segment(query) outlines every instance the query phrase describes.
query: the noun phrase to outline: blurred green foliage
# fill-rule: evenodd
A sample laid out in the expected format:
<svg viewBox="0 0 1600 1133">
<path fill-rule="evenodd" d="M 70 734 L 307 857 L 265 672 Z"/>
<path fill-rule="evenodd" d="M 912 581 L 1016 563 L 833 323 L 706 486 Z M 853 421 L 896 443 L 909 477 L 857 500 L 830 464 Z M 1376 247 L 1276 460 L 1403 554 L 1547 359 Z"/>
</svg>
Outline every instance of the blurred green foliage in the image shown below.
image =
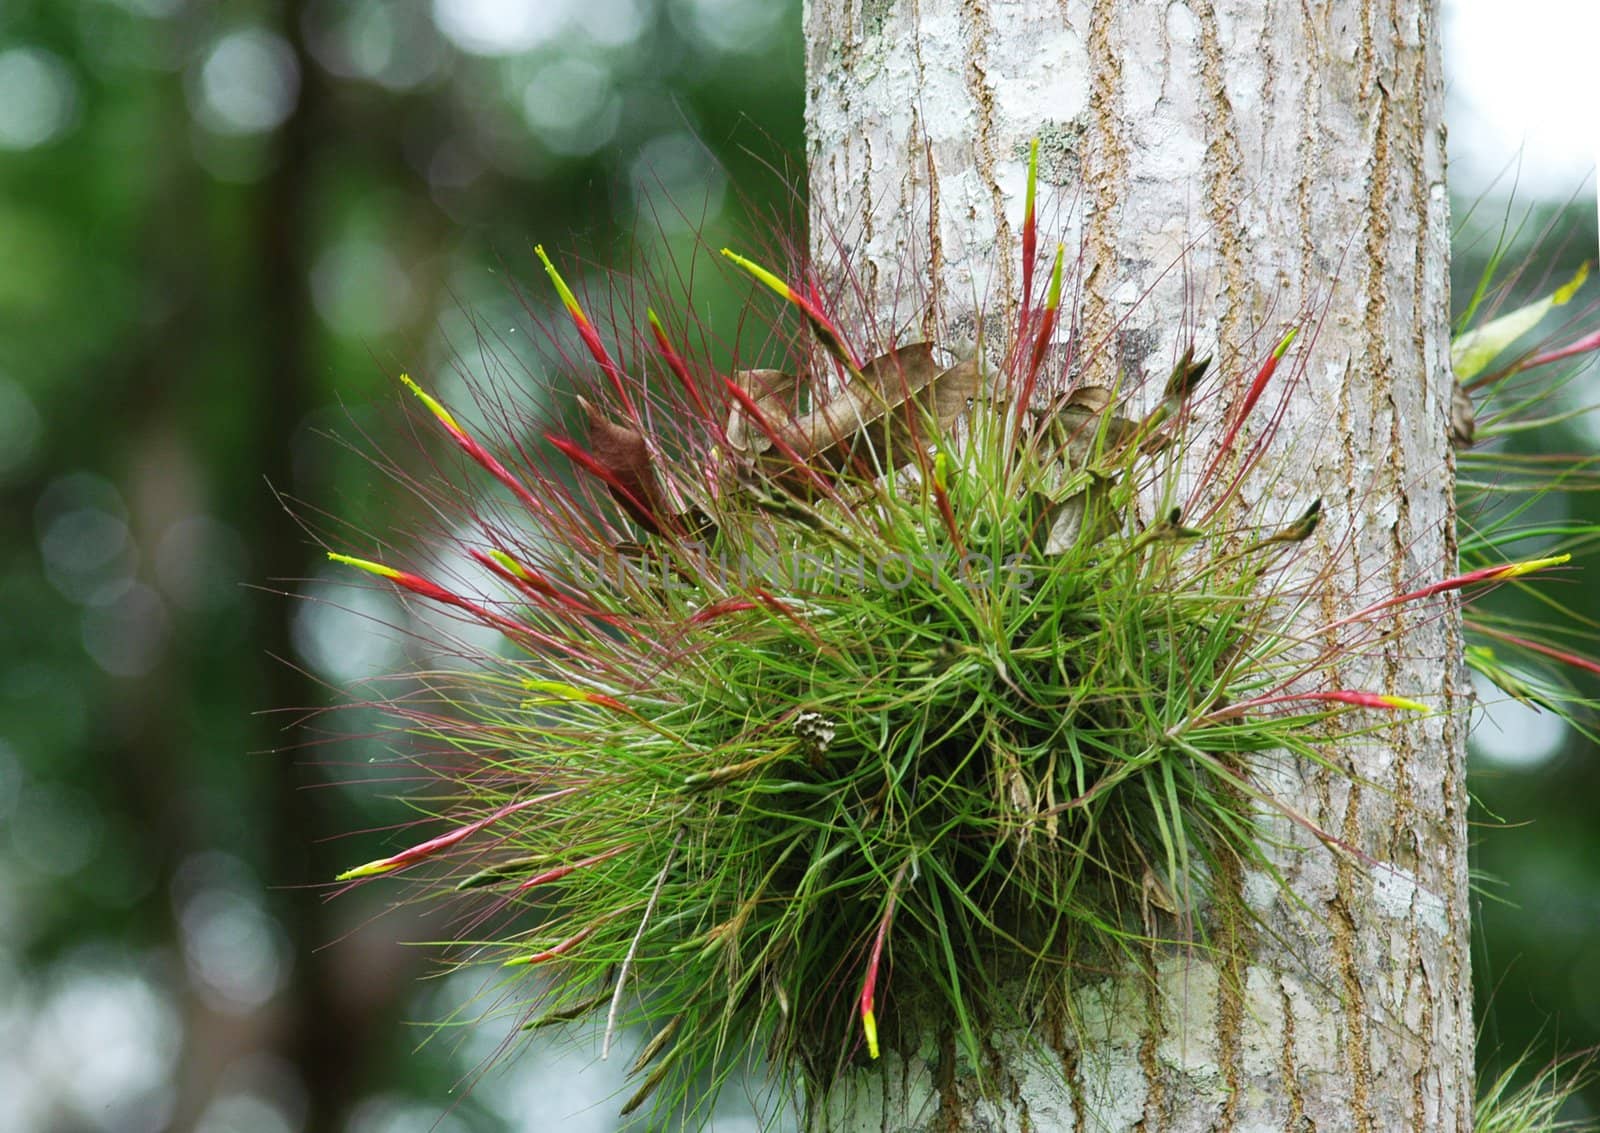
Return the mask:
<svg viewBox="0 0 1600 1133">
<path fill-rule="evenodd" d="M 360 896 L 329 904 L 323 887 L 346 855 L 326 839 L 402 817 L 368 781 L 392 773 L 370 742 L 320 742 L 362 728 L 358 714 L 326 722 L 301 712 L 339 699 L 328 685 L 369 675 L 410 648 L 403 609 L 380 602 L 368 611 L 397 624 L 391 640 L 367 633 L 317 582 L 322 554 L 294 519 L 386 531 L 408 527 L 419 503 L 371 464 L 364 431 L 411 455 L 395 374 L 407 368 L 437 388 L 543 363 L 520 342 L 536 330 L 507 281 L 530 276 L 534 240 L 595 263 L 629 265 L 652 243 L 739 237 L 749 218 L 790 214 L 802 116 L 798 6 L 718 0 L 397 1 L 24 0 L 0 7 L 0 692 L 0 1088 L 7 1129 L 427 1129 L 488 1050 L 436 1040 L 417 1056 L 403 1020 L 447 1016 L 464 990 L 415 980 L 429 970 L 426 952 L 392 944 L 448 931 L 404 921 L 365 928 L 376 909 Z M 511 1082 L 460 1101 L 439 1128 L 493 1129 L 584 1110 L 589 1100 L 547 1077 L 542 1098 Z"/>
<path fill-rule="evenodd" d="M 418 645 L 403 608 L 380 599 L 360 610 L 395 624 L 389 636 L 367 634 L 342 608 L 364 600 L 319 586 L 320 550 L 307 525 L 389 531 L 426 523 L 415 498 L 368 460 L 363 432 L 409 446 L 393 376 L 409 369 L 455 404 L 452 385 L 502 371 L 525 385 L 544 365 L 508 278 L 532 280 L 535 240 L 597 263 L 629 265 L 651 244 L 685 249 L 691 232 L 756 248 L 794 230 L 803 102 L 798 4 L 747 0 L 14 0 L 0 7 L 0 822 L 0 1095 L 16 1130 L 489 1130 L 500 1127 L 610 1128 L 613 1105 L 592 1108 L 571 1082 L 593 1055 L 548 1053 L 462 1097 L 494 1037 L 421 1039 L 400 1021 L 446 1017 L 467 993 L 448 979 L 419 984 L 428 956 L 391 942 L 447 935 L 449 927 L 397 914 L 374 928 L 365 894 L 326 904 L 322 884 L 352 857 L 327 839 L 401 817 L 371 784 L 388 773 L 355 712 L 331 721 L 308 713 Z M 1515 905 L 1484 905 L 1479 1001 L 1490 1050 L 1600 1042 L 1600 827 L 1592 819 L 1600 762 L 1572 733 L 1557 733 L 1558 755 L 1538 765 L 1483 764 L 1474 783 L 1487 811 L 1525 827 L 1480 832 L 1480 862 Z M 720 285 L 696 293 L 701 319 L 715 323 L 736 297 Z M 1596 244 L 1591 226 L 1554 257 L 1568 266 Z M 1567 442 L 1593 446 L 1595 432 L 1573 423 Z M 1457 282 L 1475 275 L 1470 250 L 1457 259 Z"/>
<path fill-rule="evenodd" d="M 1544 711 L 1511 701 L 1482 684 L 1469 747 L 1469 786 L 1477 804 L 1473 834 L 1476 885 L 1474 963 L 1480 1082 L 1515 1067 L 1515 1080 L 1530 1081 L 1555 1058 L 1600 1045 L 1600 950 L 1594 929 L 1600 924 L 1600 831 L 1591 802 L 1600 788 L 1600 759 L 1593 739 Z M 1458 229 L 1453 250 L 1452 283 L 1457 311 L 1464 307 L 1496 257 L 1487 303 L 1506 311 L 1554 291 L 1597 252 L 1596 212 L 1586 192 L 1573 201 L 1521 203 L 1494 196 L 1455 202 Z M 1600 414 L 1576 412 L 1600 403 L 1600 370 L 1582 360 L 1530 371 L 1520 390 L 1548 394 L 1547 415 L 1573 414 L 1564 421 L 1498 441 L 1509 452 L 1530 459 L 1568 453 L 1594 460 L 1600 448 Z M 1555 596 L 1576 615 L 1562 618 L 1524 593 L 1496 592 L 1485 599 L 1486 608 L 1524 622 L 1556 622 L 1565 632 L 1600 625 L 1600 592 L 1589 577 L 1593 570 L 1592 547 L 1582 576 Z M 1542 342 L 1564 341 L 1600 327 L 1600 302 L 1592 278 L 1568 306 L 1554 311 L 1512 351 L 1519 357 Z M 1547 517 L 1592 524 L 1600 519 L 1600 494 L 1580 480 L 1538 505 Z M 1568 1119 L 1600 1116 L 1600 1088 L 1592 1082 L 1566 1107 Z M 1573 671 L 1572 689 L 1592 701 L 1600 692 L 1595 676 Z M 1537 551 L 1537 540 L 1508 553 Z"/>
</svg>

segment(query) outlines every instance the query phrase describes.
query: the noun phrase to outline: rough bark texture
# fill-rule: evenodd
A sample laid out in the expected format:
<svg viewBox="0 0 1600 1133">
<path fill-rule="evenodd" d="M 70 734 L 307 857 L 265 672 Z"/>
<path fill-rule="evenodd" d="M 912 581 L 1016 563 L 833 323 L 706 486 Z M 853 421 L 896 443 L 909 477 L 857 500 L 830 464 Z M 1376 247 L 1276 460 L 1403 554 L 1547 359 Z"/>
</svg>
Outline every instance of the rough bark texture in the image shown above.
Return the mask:
<svg viewBox="0 0 1600 1133">
<path fill-rule="evenodd" d="M 1177 339 L 1193 336 L 1233 376 L 1254 366 L 1302 304 L 1323 311 L 1311 352 L 1272 459 L 1294 461 L 1290 474 L 1263 478 L 1250 504 L 1290 514 L 1319 492 L 1332 513 L 1317 549 L 1339 572 L 1318 615 L 1330 619 L 1451 567 L 1452 467 L 1448 447 L 1447 228 L 1438 5 L 1432 0 L 1049 0 L 812 0 L 807 4 L 808 134 L 814 253 L 822 266 L 847 261 L 879 326 L 970 347 L 978 321 L 1019 303 L 1016 247 L 1029 138 L 1041 139 L 1041 249 L 1059 233 L 1081 256 L 1083 340 L 1107 345 L 1084 365 L 1090 379 L 1122 369 L 1165 374 Z M 1278 772 L 1274 790 L 1385 865 L 1374 871 L 1335 857 L 1293 829 L 1272 831 L 1303 848 L 1281 855 L 1300 909 L 1259 876 L 1231 878 L 1268 927 L 1214 925 L 1219 954 L 1153 954 L 1146 974 L 1078 980 L 1067 991 L 1073 1010 L 1044 1014 L 1031 1037 L 996 1032 L 982 1076 L 958 1060 L 938 1024 L 811 1102 L 813 1129 L 1466 1130 L 1472 1090 L 1463 734 L 1448 713 L 1384 735 L 1382 743 L 1329 750 L 1350 775 L 1304 766 Z M 1337 676 L 1343 683 L 1443 695 L 1448 710 L 1464 687 L 1458 622 L 1433 610 L 1396 615 L 1402 644 Z"/>
</svg>

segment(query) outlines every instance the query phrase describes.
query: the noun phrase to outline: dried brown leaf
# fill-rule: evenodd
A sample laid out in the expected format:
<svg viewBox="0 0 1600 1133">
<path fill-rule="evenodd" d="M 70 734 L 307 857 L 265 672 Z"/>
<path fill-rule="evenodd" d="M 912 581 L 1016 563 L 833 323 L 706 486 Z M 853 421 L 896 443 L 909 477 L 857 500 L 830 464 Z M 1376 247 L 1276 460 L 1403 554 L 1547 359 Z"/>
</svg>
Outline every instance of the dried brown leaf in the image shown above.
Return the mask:
<svg viewBox="0 0 1600 1133">
<path fill-rule="evenodd" d="M 799 379 L 782 371 L 767 369 L 737 370 L 733 375 L 732 381 L 751 398 L 767 426 L 781 431 L 794 420 Z M 760 421 L 754 419 L 742 403 L 734 400 L 724 432 L 729 445 L 737 456 L 753 460 L 773 448 L 773 441 Z"/>
<path fill-rule="evenodd" d="M 663 514 L 661 490 L 647 443 L 638 431 L 610 420 L 586 399 L 580 397 L 576 400 L 587 418 L 589 450 L 592 456 L 614 479 L 615 483 L 607 483 L 611 494 L 630 516 L 652 534 L 660 534 L 660 519 Z"/>
<path fill-rule="evenodd" d="M 819 471 L 856 467 L 868 475 L 883 474 L 910 463 L 931 438 L 930 431 L 946 432 L 966 410 L 977 391 L 981 374 L 973 361 L 942 368 L 936 361 L 932 344 L 918 343 L 872 359 L 824 404 L 801 416 L 770 421 L 786 447 Z M 769 470 L 782 476 L 783 468 L 769 465 Z M 748 444 L 748 448 L 765 452 L 760 446 Z"/>
</svg>

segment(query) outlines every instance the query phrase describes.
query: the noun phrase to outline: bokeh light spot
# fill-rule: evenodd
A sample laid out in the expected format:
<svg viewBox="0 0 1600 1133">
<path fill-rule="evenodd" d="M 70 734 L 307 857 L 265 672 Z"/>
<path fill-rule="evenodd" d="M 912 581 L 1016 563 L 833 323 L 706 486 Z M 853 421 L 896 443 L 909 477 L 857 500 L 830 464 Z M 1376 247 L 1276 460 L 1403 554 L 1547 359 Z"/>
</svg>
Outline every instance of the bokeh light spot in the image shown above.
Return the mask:
<svg viewBox="0 0 1600 1133">
<path fill-rule="evenodd" d="M 150 1133 L 166 1127 L 171 1101 L 170 1077 L 181 1048 L 181 1024 L 163 993 L 134 965 L 103 948 L 90 947 L 57 965 L 51 973 L 50 988 L 39 1008 L 35 1048 L 28 1052 L 32 1070 L 43 1086 L 72 1100 L 80 1121 L 109 1133 Z"/>
<path fill-rule="evenodd" d="M 79 789 L 60 782 L 37 781 L 22 789 L 10 827 L 11 850 L 25 867 L 44 877 L 65 878 L 79 872 L 93 861 L 101 840 L 102 820 L 93 800 Z"/>
<path fill-rule="evenodd" d="M 1478 673 L 1473 673 L 1473 681 L 1482 711 L 1475 716 L 1469 738 L 1469 747 L 1472 754 L 1486 763 L 1510 770 L 1532 770 L 1548 762 L 1560 752 L 1568 737 L 1569 727 L 1558 715 L 1511 698 Z M 1518 678 L 1536 686 L 1537 681 L 1528 674 L 1516 673 Z"/>
<path fill-rule="evenodd" d="M 587 0 L 577 6 L 573 16 L 589 40 L 597 46 L 613 49 L 625 49 L 635 44 L 646 29 L 656 6 L 652 0 Z"/>
<path fill-rule="evenodd" d="M 526 52 L 556 38 L 565 26 L 571 0 L 532 0 L 528 3 L 509 0 L 434 0 L 433 9 L 435 21 L 440 31 L 461 49 L 473 54 L 488 56 L 504 56 Z"/>
<path fill-rule="evenodd" d="M 159 538 L 154 558 L 155 573 L 164 595 L 182 609 L 194 612 L 212 612 L 240 602 L 241 588 L 250 568 L 244 539 L 234 527 L 210 515 L 196 512 L 171 523 Z"/>
<path fill-rule="evenodd" d="M 267 911 L 258 885 L 242 862 L 218 850 L 193 855 L 182 864 L 172 884 L 185 963 L 196 986 L 217 1009 L 243 1014 L 258 1008 L 272 998 L 286 981 L 290 964 L 289 945 L 280 924 Z"/>
<path fill-rule="evenodd" d="M 32 149 L 54 140 L 66 131 L 74 119 L 77 101 L 77 84 L 71 72 L 59 58 L 50 52 L 32 47 L 13 47 L 0 52 L 0 148 L 15 150 Z"/>
<path fill-rule="evenodd" d="M 128 678 L 143 676 L 151 671 L 160 660 L 170 632 L 170 622 L 164 602 L 154 589 L 142 583 L 133 583 L 110 601 L 87 606 L 82 613 L 82 638 L 85 649 L 96 663 L 110 675 Z"/>
<path fill-rule="evenodd" d="M 309 49 L 320 64 L 336 77 L 375 82 L 391 90 L 411 90 L 437 75 L 443 69 L 446 54 L 436 29 L 425 8 L 415 4 L 342 0 L 320 0 L 309 7 L 305 19 Z"/>
<path fill-rule="evenodd" d="M 32 400 L 17 382 L 0 376 L 0 481 L 27 464 L 34 454 L 43 431 L 41 418 Z"/>
<path fill-rule="evenodd" d="M 635 206 L 645 223 L 668 233 L 701 230 L 719 215 L 726 196 L 727 178 L 701 143 L 686 133 L 680 131 L 656 136 L 645 143 L 629 166 L 629 186 Z"/>
<path fill-rule="evenodd" d="M 674 21 L 685 35 L 708 50 L 729 54 L 755 53 L 767 49 L 781 23 L 790 13 L 784 5 L 771 3 L 766 0 L 678 0 L 672 10 Z"/>
<path fill-rule="evenodd" d="M 41 493 L 36 509 L 39 544 L 48 579 L 62 594 L 75 602 L 93 604 L 115 601 L 132 585 L 136 556 L 121 495 L 109 481 L 90 473 L 76 471 L 54 479 Z"/>
<path fill-rule="evenodd" d="M 262 28 L 246 28 L 225 34 L 210 49 L 200 70 L 195 113 L 204 126 L 220 134 L 245 135 L 268 132 L 282 124 L 294 110 L 298 97 L 300 74 L 294 50 L 282 37 Z"/>
<path fill-rule="evenodd" d="M 294 614 L 292 635 L 297 654 L 321 676 L 342 683 L 370 678 L 390 671 L 402 653 L 391 626 L 403 621 L 403 612 L 394 596 L 373 586 L 352 585 L 348 576 L 339 579 L 325 578 L 312 584 Z"/>
<path fill-rule="evenodd" d="M 311 272 L 311 286 L 314 303 L 319 314 L 338 333 L 352 337 L 381 335 L 404 323 L 414 295 L 408 276 L 398 261 L 385 245 L 365 239 L 347 239 L 331 246 L 319 257 Z"/>
<path fill-rule="evenodd" d="M 549 149 L 566 156 L 582 156 L 596 151 L 609 142 L 616 132 L 621 112 L 621 98 L 609 69 L 591 60 L 571 58 L 557 60 L 541 67 L 524 90 L 524 114 L 532 130 Z"/>
</svg>

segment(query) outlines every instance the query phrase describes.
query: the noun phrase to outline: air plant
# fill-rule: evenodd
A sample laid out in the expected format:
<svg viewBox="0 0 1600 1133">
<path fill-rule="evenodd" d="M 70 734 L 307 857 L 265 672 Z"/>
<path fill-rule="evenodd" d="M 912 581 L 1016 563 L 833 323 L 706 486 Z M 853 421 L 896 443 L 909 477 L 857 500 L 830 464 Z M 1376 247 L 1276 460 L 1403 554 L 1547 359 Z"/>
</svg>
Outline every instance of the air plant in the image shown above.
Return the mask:
<svg viewBox="0 0 1600 1133">
<path fill-rule="evenodd" d="M 1479 317 L 1497 262 L 1492 258 L 1452 343 L 1452 361 L 1458 385 L 1452 428 L 1458 447 L 1459 552 L 1463 566 L 1488 566 L 1524 545 L 1576 555 L 1589 550 L 1600 536 L 1592 523 L 1570 517 L 1552 521 L 1538 515 L 1537 503 L 1552 493 L 1600 488 L 1600 458 L 1590 455 L 1512 451 L 1505 442 L 1550 429 L 1593 408 L 1584 404 L 1554 412 L 1567 385 L 1590 356 L 1600 352 L 1600 330 L 1568 327 L 1528 348 L 1516 349 L 1549 314 L 1567 306 L 1587 281 L 1591 264 L 1583 262 L 1572 277 L 1549 294 L 1504 313 Z M 1546 591 L 1535 595 L 1548 614 L 1537 622 L 1469 606 L 1466 615 L 1468 664 L 1506 694 L 1556 711 L 1586 733 L 1593 702 L 1569 679 L 1573 673 L 1600 675 L 1600 664 L 1592 654 L 1596 628 Z"/>
<path fill-rule="evenodd" d="M 1512 561 L 1499 527 L 1463 539 L 1459 571 L 1317 625 L 1319 575 L 1301 550 L 1341 536 L 1316 498 L 1273 516 L 1238 503 L 1304 366 L 1310 316 L 1282 329 L 1245 373 L 1244 394 L 1225 415 L 1211 403 L 1229 381 L 1191 346 L 1155 392 L 1135 373 L 1110 390 L 1077 381 L 1079 355 L 1097 347 L 1063 319 L 1064 249 L 1035 288 L 1034 162 L 1030 162 L 1021 308 L 971 357 L 952 357 L 936 342 L 871 341 L 845 327 L 803 266 L 780 272 L 728 250 L 724 268 L 751 279 L 750 310 L 788 351 L 783 367 L 719 371 L 690 323 L 647 310 L 644 328 L 596 326 L 542 248 L 537 251 L 587 353 L 575 430 L 552 423 L 538 448 L 519 435 L 477 436 L 410 377 L 403 381 L 498 502 L 475 508 L 467 553 L 499 586 L 469 593 L 431 572 L 335 551 L 330 557 L 501 635 L 506 645 L 456 673 L 418 675 L 416 690 L 384 706 L 416 746 L 453 753 L 445 795 L 424 806 L 436 826 L 426 839 L 341 874 L 350 883 L 399 874 L 418 898 L 462 902 L 457 961 L 497 966 L 527 1028 L 589 1016 L 603 1022 L 606 1051 L 624 1027 L 647 1031 L 625 1113 L 649 1101 L 703 1117 L 718 1085 L 748 1057 L 763 1052 L 798 1088 L 821 1089 L 846 1066 L 915 1039 L 913 1021 L 937 1015 L 975 1062 L 1003 986 L 1066 987 L 1084 975 L 1142 964 L 1156 946 L 1208 947 L 1206 925 L 1240 900 L 1214 879 L 1247 868 L 1278 877 L 1261 814 L 1298 824 L 1333 853 L 1368 859 L 1261 786 L 1268 760 L 1330 761 L 1340 739 L 1381 727 L 1396 712 L 1428 710 L 1417 690 L 1334 686 L 1334 662 L 1382 643 L 1396 606 L 1429 606 L 1565 564 L 1565 551 Z M 1476 659 L 1496 673 L 1489 643 L 1516 645 L 1506 626 L 1482 624 Z M 1533 653 L 1584 665 L 1576 652 L 1523 640 Z"/>
</svg>

